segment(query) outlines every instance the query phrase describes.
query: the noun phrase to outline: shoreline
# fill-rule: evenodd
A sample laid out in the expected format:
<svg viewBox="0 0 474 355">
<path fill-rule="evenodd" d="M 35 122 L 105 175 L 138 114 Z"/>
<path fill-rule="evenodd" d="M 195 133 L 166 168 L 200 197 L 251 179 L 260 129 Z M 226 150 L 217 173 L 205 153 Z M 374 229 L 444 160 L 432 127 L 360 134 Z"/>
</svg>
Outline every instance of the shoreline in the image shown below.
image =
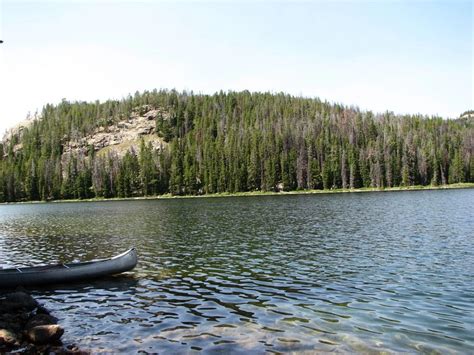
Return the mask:
<svg viewBox="0 0 474 355">
<path fill-rule="evenodd" d="M 65 203 L 88 202 L 132 201 L 141 200 L 158 200 L 181 199 L 204 198 L 244 197 L 269 196 L 307 195 L 326 194 L 355 193 L 386 192 L 414 191 L 433 190 L 464 189 L 474 188 L 474 183 L 458 183 L 454 184 L 442 185 L 435 186 L 429 185 L 425 186 L 419 185 L 404 187 L 374 188 L 338 189 L 314 190 L 302 190 L 282 191 L 278 192 L 272 191 L 260 191 L 230 192 L 196 195 L 175 195 L 169 194 L 148 196 L 126 197 L 102 198 L 80 199 L 68 199 L 45 201 L 29 201 L 7 202 L 0 203 L 0 205 L 33 204 Z"/>
<path fill-rule="evenodd" d="M 17 353 L 34 354 L 38 353 L 45 354 L 53 353 L 60 354 L 86 354 L 86 352 L 82 351 L 74 344 L 66 345 L 60 340 L 65 330 L 58 323 L 58 319 L 52 315 L 44 306 L 40 304 L 24 289 L 20 287 L 15 290 L 0 290 L 0 353 Z"/>
</svg>

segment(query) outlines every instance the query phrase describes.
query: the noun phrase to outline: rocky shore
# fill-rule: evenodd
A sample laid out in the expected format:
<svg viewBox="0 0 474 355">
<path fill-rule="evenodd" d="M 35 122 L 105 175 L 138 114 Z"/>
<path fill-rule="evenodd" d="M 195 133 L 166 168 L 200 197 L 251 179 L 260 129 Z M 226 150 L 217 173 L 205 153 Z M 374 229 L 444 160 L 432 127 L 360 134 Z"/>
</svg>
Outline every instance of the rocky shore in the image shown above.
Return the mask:
<svg viewBox="0 0 474 355">
<path fill-rule="evenodd" d="M 18 289 L 14 292 L 6 293 L 0 291 L 0 353 L 45 354 L 55 353 L 56 354 L 85 354 L 86 352 L 81 351 L 74 345 L 65 346 L 60 340 L 65 330 L 58 324 L 58 320 L 53 316 L 30 295 L 23 290 Z"/>
</svg>

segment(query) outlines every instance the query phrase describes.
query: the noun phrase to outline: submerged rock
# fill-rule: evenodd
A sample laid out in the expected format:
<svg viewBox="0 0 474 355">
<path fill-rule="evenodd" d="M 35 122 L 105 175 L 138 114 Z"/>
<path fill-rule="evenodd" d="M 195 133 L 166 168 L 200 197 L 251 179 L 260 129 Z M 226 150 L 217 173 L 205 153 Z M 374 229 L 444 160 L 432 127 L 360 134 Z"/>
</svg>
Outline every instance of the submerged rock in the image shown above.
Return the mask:
<svg viewBox="0 0 474 355">
<path fill-rule="evenodd" d="M 0 292 L 0 354 L 7 353 L 38 354 L 36 353 L 48 354 L 52 353 L 59 354 L 86 354 L 74 345 L 65 347 L 60 340 L 65 330 L 58 324 L 58 319 L 53 316 L 31 296 L 23 290 L 19 290 L 7 294 Z"/>
</svg>

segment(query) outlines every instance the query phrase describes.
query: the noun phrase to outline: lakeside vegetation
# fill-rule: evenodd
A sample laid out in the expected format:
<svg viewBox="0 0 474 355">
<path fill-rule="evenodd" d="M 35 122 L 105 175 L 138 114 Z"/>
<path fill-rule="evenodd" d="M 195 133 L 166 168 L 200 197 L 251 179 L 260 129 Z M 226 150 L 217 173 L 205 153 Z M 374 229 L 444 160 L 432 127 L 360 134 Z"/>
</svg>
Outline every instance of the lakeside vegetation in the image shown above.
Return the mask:
<svg viewBox="0 0 474 355">
<path fill-rule="evenodd" d="M 271 191 L 255 191 L 233 192 L 228 192 L 199 195 L 173 195 L 169 193 L 161 195 L 155 195 L 131 197 L 110 197 L 112 198 L 97 197 L 85 199 L 64 199 L 44 201 L 45 200 L 12 202 L 2 202 L 1 204 L 15 204 L 58 203 L 81 202 L 96 202 L 119 201 L 147 200 L 170 199 L 206 198 L 244 197 L 273 196 L 301 195 L 324 194 L 357 193 L 390 192 L 411 191 L 434 190 L 467 189 L 474 188 L 474 183 L 454 183 L 456 184 L 440 185 L 434 186 L 430 185 L 426 186 L 417 185 L 404 187 L 402 186 L 397 187 L 379 188 L 370 187 L 366 188 L 348 189 L 316 190 Z"/>
<path fill-rule="evenodd" d="M 474 118 L 452 120 L 418 115 L 396 115 L 390 112 L 376 115 L 354 108 L 313 99 L 280 94 L 240 92 L 224 92 L 208 95 L 163 90 L 136 94 L 123 99 L 92 103 L 63 101 L 57 105 L 46 105 L 35 121 L 0 144 L 0 202 L 154 196 L 159 195 L 199 195 L 295 191 L 302 192 L 316 190 L 326 192 L 342 190 L 408 188 L 418 185 L 422 187 L 474 182 Z M 131 149 L 121 155 L 112 151 L 98 155 L 92 146 L 85 150 L 63 151 L 66 144 L 92 134 L 99 128 L 104 129 L 136 113 L 141 114 L 158 107 L 155 133 L 162 141 L 159 150 L 143 139 L 137 150 Z"/>
<path fill-rule="evenodd" d="M 301 195 L 328 194 L 355 193 L 399 192 L 412 191 L 418 191 L 464 189 L 469 189 L 474 188 L 474 183 L 457 183 L 453 184 L 443 185 L 432 186 L 434 185 L 421 186 L 421 185 L 380 188 L 369 187 L 367 188 L 345 189 L 317 190 L 304 190 L 282 191 L 255 191 L 233 192 L 227 192 L 198 195 L 175 195 L 168 193 L 161 195 L 155 195 L 128 197 L 110 197 L 108 198 L 100 197 L 73 199 L 43 200 L 30 200 L 11 202 L 0 202 L 0 204 L 23 204 L 64 203 L 87 202 L 131 201 L 142 200 L 182 199 L 205 198 L 245 197 L 274 196 Z"/>
</svg>

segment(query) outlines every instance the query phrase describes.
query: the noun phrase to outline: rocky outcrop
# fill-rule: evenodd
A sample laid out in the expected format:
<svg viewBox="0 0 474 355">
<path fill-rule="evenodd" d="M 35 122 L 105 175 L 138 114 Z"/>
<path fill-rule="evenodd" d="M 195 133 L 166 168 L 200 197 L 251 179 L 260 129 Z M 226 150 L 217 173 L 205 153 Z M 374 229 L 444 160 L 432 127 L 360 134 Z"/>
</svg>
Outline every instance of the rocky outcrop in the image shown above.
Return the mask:
<svg viewBox="0 0 474 355">
<path fill-rule="evenodd" d="M 30 127 L 35 121 L 39 119 L 40 118 L 36 115 L 32 116 L 28 114 L 28 117 L 23 121 L 19 123 L 15 126 L 7 130 L 4 135 L 2 139 L 2 142 L 6 142 L 10 140 L 13 136 L 16 136 L 21 137 L 22 133 L 25 129 L 26 128 Z M 17 148 L 17 150 L 22 148 L 20 147 L 21 148 Z"/>
<path fill-rule="evenodd" d="M 72 154 L 76 155 L 87 156 L 92 148 L 97 153 L 106 153 L 111 152 L 119 156 L 123 156 L 127 151 L 134 149 L 137 153 L 142 138 L 152 145 L 153 149 L 160 150 L 164 148 L 167 144 L 164 140 L 155 134 L 156 126 L 156 118 L 160 117 L 166 120 L 169 119 L 169 113 L 163 109 L 155 108 L 149 105 L 144 105 L 135 109 L 128 118 L 109 125 L 96 127 L 91 134 L 81 137 L 77 133 L 77 137 L 63 136 L 63 162 L 67 161 Z M 21 138 L 23 131 L 32 125 L 34 121 L 42 118 L 35 116 L 29 118 L 8 131 L 3 138 L 2 142 L 7 145 L 13 137 Z M 13 153 L 23 150 L 23 145 L 19 143 L 13 146 Z"/>
<path fill-rule="evenodd" d="M 6 294 L 0 294 L 0 353 L 7 353 L 5 352 L 34 354 L 38 353 L 77 354 L 84 354 L 76 346 L 72 345 L 64 347 L 60 340 L 64 332 L 63 328 L 57 324 L 57 319 L 48 313 L 49 312 L 27 293 L 23 291 L 17 291 Z"/>
<path fill-rule="evenodd" d="M 121 155 L 131 148 L 138 149 L 141 138 L 147 138 L 146 140 L 151 143 L 153 148 L 157 150 L 161 149 L 166 143 L 160 138 L 154 134 L 156 125 L 155 120 L 160 114 L 164 119 L 168 118 L 168 113 L 162 110 L 153 108 L 146 105 L 133 112 L 128 119 L 120 121 L 112 125 L 106 127 L 102 126 L 95 129 L 93 133 L 82 138 L 66 142 L 63 149 L 63 153 L 67 155 L 73 152 L 81 153 L 86 156 L 91 148 L 96 152 L 100 152 L 106 148 L 110 151 L 113 151 Z"/>
<path fill-rule="evenodd" d="M 35 121 L 39 119 L 39 117 L 35 115 L 36 116 L 28 116 L 27 119 L 21 122 L 15 126 L 7 130 L 3 136 L 2 140 L 0 142 L 4 144 L 4 145 L 8 145 L 11 140 L 15 137 L 20 140 L 23 134 L 24 130 L 32 125 Z M 18 143 L 13 146 L 13 151 L 15 154 L 23 149 L 23 144 Z M 5 151 L 4 157 L 9 156 Z"/>
</svg>

